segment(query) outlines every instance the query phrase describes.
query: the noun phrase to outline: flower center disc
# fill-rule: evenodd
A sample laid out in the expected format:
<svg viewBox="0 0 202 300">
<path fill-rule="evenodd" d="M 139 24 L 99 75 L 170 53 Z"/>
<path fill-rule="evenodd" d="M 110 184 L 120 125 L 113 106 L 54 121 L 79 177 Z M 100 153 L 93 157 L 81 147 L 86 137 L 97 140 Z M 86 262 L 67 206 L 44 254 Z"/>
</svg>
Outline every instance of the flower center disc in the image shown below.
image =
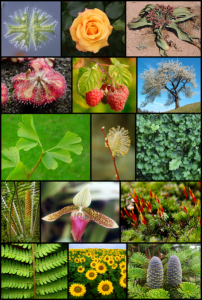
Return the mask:
<svg viewBox="0 0 202 300">
<path fill-rule="evenodd" d="M 109 289 L 109 287 L 106 283 L 104 286 L 103 284 L 103 289 L 104 291 L 108 291 Z"/>
<path fill-rule="evenodd" d="M 75 291 L 76 293 L 80 293 L 81 292 L 81 288 L 79 287 L 75 287 Z"/>
</svg>

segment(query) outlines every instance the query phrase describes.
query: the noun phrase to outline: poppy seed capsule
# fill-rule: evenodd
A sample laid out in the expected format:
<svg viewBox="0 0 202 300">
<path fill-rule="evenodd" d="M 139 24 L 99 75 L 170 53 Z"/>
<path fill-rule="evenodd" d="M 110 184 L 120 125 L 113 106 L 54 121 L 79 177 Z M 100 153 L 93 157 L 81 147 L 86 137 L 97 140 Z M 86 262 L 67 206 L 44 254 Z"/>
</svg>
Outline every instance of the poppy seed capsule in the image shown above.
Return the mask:
<svg viewBox="0 0 202 300">
<path fill-rule="evenodd" d="M 158 257 L 155 256 L 150 260 L 147 272 L 147 283 L 148 287 L 153 288 L 151 289 L 156 289 L 161 288 L 163 281 L 163 267 L 161 261 Z"/>
<path fill-rule="evenodd" d="M 182 273 L 181 264 L 179 258 L 177 256 L 173 255 L 174 256 L 171 256 L 168 262 L 167 273 L 168 282 L 171 286 L 175 286 L 181 283 L 182 281 Z"/>
</svg>

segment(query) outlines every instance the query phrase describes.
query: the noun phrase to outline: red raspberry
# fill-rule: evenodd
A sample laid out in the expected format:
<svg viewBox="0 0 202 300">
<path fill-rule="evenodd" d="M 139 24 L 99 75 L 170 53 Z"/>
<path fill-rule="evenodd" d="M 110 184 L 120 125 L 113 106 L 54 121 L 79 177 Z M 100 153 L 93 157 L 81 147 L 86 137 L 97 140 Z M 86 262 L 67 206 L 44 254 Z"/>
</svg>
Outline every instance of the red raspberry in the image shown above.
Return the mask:
<svg viewBox="0 0 202 300">
<path fill-rule="evenodd" d="M 109 92 L 107 101 L 108 101 L 109 104 L 111 109 L 116 111 L 120 111 L 124 109 L 125 103 L 128 97 L 129 93 L 129 91 L 127 87 L 126 86 L 122 84 L 117 87 L 116 88 L 114 92 Z"/>
<path fill-rule="evenodd" d="M 97 89 L 94 89 L 92 90 L 87 93 L 86 94 L 86 102 L 89 106 L 93 107 L 99 104 L 100 100 L 101 101 L 103 97 L 103 92 Z"/>
</svg>

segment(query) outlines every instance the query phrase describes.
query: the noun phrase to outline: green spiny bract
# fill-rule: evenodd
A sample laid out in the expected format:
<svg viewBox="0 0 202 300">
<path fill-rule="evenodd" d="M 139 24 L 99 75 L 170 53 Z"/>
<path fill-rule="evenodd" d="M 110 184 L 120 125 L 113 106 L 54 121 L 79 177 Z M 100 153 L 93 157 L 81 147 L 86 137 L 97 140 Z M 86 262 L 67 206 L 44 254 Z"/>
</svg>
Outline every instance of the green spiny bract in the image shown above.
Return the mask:
<svg viewBox="0 0 202 300">
<path fill-rule="evenodd" d="M 182 281 L 182 272 L 181 265 L 180 261 L 178 257 L 174 255 L 172 255 L 169 260 L 168 262 L 167 273 L 168 282 L 171 286 L 175 286 L 181 283 Z"/>
<path fill-rule="evenodd" d="M 154 256 L 150 261 L 149 266 L 147 272 L 147 284 L 150 288 L 155 289 L 161 288 L 163 281 L 163 267 L 161 261 L 158 257 Z"/>
</svg>

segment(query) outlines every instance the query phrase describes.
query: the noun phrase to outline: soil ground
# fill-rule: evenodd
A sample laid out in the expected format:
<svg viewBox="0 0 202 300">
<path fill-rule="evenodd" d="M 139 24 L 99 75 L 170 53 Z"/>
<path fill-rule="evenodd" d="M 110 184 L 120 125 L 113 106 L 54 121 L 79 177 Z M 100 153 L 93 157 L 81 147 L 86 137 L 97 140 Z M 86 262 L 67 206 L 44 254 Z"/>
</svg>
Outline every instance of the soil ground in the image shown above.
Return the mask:
<svg viewBox="0 0 202 300">
<path fill-rule="evenodd" d="M 201 10 L 200 1 L 138 1 L 127 1 L 126 10 L 126 24 L 130 23 L 134 17 L 135 20 L 143 8 L 148 4 L 162 4 L 166 6 L 171 5 L 175 8 L 178 7 L 188 7 L 195 16 L 194 20 L 189 20 L 180 24 L 178 23 L 181 28 L 186 32 L 200 38 L 201 34 Z M 126 28 L 126 56 L 135 56 L 139 57 L 144 56 L 161 56 L 159 53 L 159 49 L 156 45 L 155 36 L 152 32 L 151 27 L 145 27 L 141 29 L 129 30 L 127 25 Z M 197 47 L 184 41 L 182 41 L 172 32 L 164 30 L 164 38 L 170 45 L 170 49 L 165 53 L 169 56 L 201 56 L 201 50 Z M 194 38 L 194 42 L 200 47 L 200 40 Z"/>
<path fill-rule="evenodd" d="M 53 70 L 57 71 L 63 75 L 66 81 L 67 85 L 67 90 L 64 96 L 60 98 L 56 101 L 51 104 L 44 105 L 35 107 L 31 104 L 26 105 L 20 103 L 13 99 L 13 89 L 14 91 L 12 79 L 15 75 L 22 73 L 26 73 L 29 67 L 29 59 L 22 62 L 13 63 L 10 59 L 4 60 L 6 61 L 1 61 L 1 81 L 7 86 L 9 93 L 9 99 L 6 104 L 3 105 L 1 109 L 1 113 L 16 113 L 20 114 L 23 113 L 42 114 L 40 113 L 54 114 L 71 113 L 72 109 L 71 92 L 71 58 L 56 58 L 54 63 Z"/>
</svg>

